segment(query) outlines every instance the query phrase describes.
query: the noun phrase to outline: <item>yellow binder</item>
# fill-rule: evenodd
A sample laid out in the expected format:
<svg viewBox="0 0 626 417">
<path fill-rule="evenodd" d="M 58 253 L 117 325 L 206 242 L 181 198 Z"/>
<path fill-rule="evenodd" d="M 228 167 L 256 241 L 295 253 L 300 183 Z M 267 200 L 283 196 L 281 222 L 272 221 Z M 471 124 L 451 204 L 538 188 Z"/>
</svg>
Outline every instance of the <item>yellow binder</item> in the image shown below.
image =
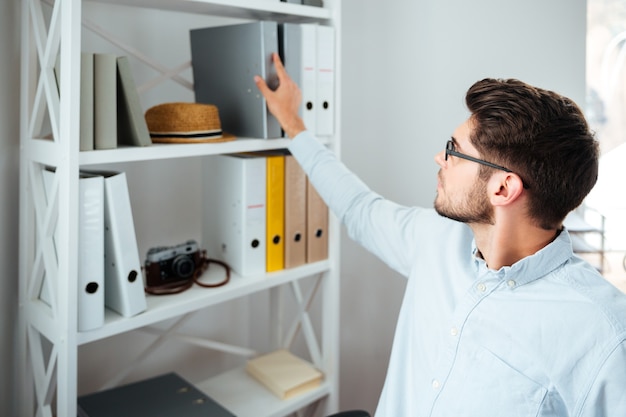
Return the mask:
<svg viewBox="0 0 626 417">
<path fill-rule="evenodd" d="M 285 179 L 285 157 L 282 155 L 268 155 L 266 158 L 266 191 L 267 195 L 266 210 L 266 271 L 271 272 L 284 269 L 284 250 L 285 246 L 284 239 L 285 189 L 284 183 Z"/>
</svg>

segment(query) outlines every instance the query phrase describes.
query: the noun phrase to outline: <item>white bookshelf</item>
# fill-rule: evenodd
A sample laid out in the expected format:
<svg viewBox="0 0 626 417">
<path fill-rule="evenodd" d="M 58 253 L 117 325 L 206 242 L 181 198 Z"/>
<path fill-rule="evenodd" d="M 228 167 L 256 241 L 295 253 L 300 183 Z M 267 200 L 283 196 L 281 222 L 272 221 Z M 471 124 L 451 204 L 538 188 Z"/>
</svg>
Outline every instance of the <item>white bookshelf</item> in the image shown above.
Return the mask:
<svg viewBox="0 0 626 417">
<path fill-rule="evenodd" d="M 217 375 L 210 375 L 197 386 L 239 416 L 284 417 L 306 407 L 317 407 L 323 415 L 336 411 L 338 404 L 338 332 L 339 294 L 338 257 L 339 237 L 337 220 L 331 217 L 328 260 L 258 276 L 239 276 L 233 273 L 228 285 L 208 290 L 197 286 L 179 294 L 164 296 L 147 296 L 148 309 L 143 313 L 127 319 L 107 309 L 104 326 L 88 332 L 77 332 L 78 170 L 93 166 L 192 158 L 227 153 L 284 148 L 289 140 L 279 138 L 267 140 L 239 138 L 235 141 L 214 144 L 158 145 L 79 152 L 79 92 L 81 36 L 85 30 L 82 0 L 22 0 L 20 213 L 19 305 L 20 383 L 19 416 L 77 416 L 77 407 L 79 362 L 78 353 L 81 346 L 133 331 L 159 332 L 157 324 L 170 320 L 176 320 L 215 305 L 232 302 L 260 292 L 290 287 L 300 299 L 299 283 L 309 279 L 320 281 L 318 295 L 322 300 L 321 334 L 315 336 L 306 321 L 306 308 L 300 305 L 300 326 L 306 337 L 312 359 L 326 374 L 321 387 L 293 399 L 281 401 L 247 375 L 243 368 L 238 367 Z M 140 10 L 149 9 L 214 17 L 285 22 L 315 22 L 336 27 L 335 135 L 326 140 L 326 145 L 338 152 L 340 125 L 340 1 L 324 1 L 324 8 L 298 5 L 269 0 L 100 0 L 95 2 L 106 7 L 129 6 Z M 44 166 L 55 167 L 58 184 L 56 200 L 47 205 L 44 198 L 40 172 Z M 38 290 L 44 279 L 54 288 L 50 305 L 38 299 Z M 53 69 L 57 58 L 61 65 L 60 90 L 56 90 Z M 40 132 L 44 119 L 49 119 L 51 135 L 42 139 Z M 224 350 L 250 355 L 253 351 L 245 347 L 226 346 Z M 221 267 L 209 268 L 205 279 L 210 280 L 221 273 Z M 272 320 L 280 309 L 273 306 L 267 315 Z M 196 343 L 215 347 L 216 343 L 197 339 Z"/>
</svg>

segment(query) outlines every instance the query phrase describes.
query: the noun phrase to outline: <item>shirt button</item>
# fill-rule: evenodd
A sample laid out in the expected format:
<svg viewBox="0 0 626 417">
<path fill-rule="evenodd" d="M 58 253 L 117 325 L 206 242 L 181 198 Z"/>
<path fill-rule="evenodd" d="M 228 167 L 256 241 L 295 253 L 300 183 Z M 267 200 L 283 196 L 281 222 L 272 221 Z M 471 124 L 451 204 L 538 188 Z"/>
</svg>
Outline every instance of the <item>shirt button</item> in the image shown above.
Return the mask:
<svg viewBox="0 0 626 417">
<path fill-rule="evenodd" d="M 440 382 L 436 379 L 435 378 L 432 382 L 432 386 L 435 390 L 439 389 L 440 385 Z"/>
<path fill-rule="evenodd" d="M 477 285 L 477 289 L 482 292 L 485 292 L 487 288 L 485 284 L 484 283 L 480 283 Z"/>
<path fill-rule="evenodd" d="M 458 334 L 458 329 L 456 327 L 452 327 L 450 330 L 451 337 L 452 336 L 457 336 Z"/>
<path fill-rule="evenodd" d="M 512 288 L 513 287 L 517 284 L 516 283 L 514 280 L 508 280 L 507 283 L 508 286 Z"/>
</svg>

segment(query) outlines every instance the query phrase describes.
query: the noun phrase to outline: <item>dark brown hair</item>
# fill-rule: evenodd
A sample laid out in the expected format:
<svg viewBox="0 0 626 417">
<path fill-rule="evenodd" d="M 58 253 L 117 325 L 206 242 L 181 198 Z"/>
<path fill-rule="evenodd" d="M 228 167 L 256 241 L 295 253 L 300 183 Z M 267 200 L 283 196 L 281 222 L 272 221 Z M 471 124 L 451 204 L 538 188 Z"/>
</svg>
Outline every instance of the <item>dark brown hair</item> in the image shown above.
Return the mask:
<svg viewBox="0 0 626 417">
<path fill-rule="evenodd" d="M 471 86 L 466 95 L 466 104 L 472 115 L 473 129 L 470 140 L 483 158 L 510 169 L 522 178 L 529 194 L 529 214 L 542 228 L 549 229 L 559 227 L 567 214 L 581 204 L 596 182 L 598 173 L 599 147 L 579 107 L 570 99 L 554 92 L 534 87 L 515 79 L 484 79 Z M 482 176 L 492 172 L 489 167 L 481 167 Z"/>
</svg>

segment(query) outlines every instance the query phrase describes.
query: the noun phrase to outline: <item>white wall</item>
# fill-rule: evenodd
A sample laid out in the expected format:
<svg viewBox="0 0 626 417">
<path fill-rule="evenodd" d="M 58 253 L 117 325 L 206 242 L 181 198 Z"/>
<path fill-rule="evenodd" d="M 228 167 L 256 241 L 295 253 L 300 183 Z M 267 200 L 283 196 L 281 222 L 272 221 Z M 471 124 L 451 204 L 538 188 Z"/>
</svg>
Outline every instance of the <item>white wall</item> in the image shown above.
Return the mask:
<svg viewBox="0 0 626 417">
<path fill-rule="evenodd" d="M 12 372 L 15 354 L 15 327 L 17 310 L 18 264 L 18 220 L 19 142 L 19 74 L 20 58 L 19 21 L 20 3 L 14 0 L 0 1 L 0 107 L 0 278 L 2 282 L 0 293 L 0 387 L 0 416 L 12 416 L 14 376 Z"/>
<path fill-rule="evenodd" d="M 406 204 L 431 205 L 434 197 L 436 166 L 433 159 L 453 130 L 467 115 L 463 105 L 464 93 L 473 81 L 486 77 L 514 77 L 567 94 L 582 104 L 584 97 L 585 0 L 530 0 L 523 2 L 488 0 L 423 0 L 394 0 L 383 2 L 372 0 L 343 0 L 343 85 L 342 155 L 346 163 L 377 191 L 388 197 Z M 382 385 L 399 305 L 405 281 L 345 238 L 342 244 L 342 307 L 341 408 L 363 408 L 373 411 Z M 18 92 L 19 33 L 17 0 L 0 1 L 0 53 L 0 142 L 2 159 L 0 183 L 0 234 L 2 241 L 0 263 L 6 283 L 1 295 L 0 336 L 3 342 L 0 348 L 0 387 L 10 387 L 17 291 L 16 243 L 17 231 Z M 81 349 L 81 364 L 91 372 L 81 378 L 86 385 L 95 384 L 107 374 L 106 358 L 144 341 L 140 336 L 118 337 Z M 144 19 L 162 19 L 157 13 L 124 16 L 132 21 L 133 38 L 160 54 L 166 42 L 186 42 L 186 36 L 178 36 L 174 30 L 148 35 L 140 28 Z M 157 219 L 170 212 L 193 219 L 199 216 L 193 205 L 175 205 L 168 209 L 152 205 L 148 190 L 144 190 L 142 198 Z M 181 367 L 194 371 L 197 357 L 191 352 L 173 346 L 169 353 Z M 141 251 L 156 243 L 147 229 L 152 224 L 150 214 L 145 214 L 137 227 L 142 230 Z M 137 180 L 144 175 L 156 176 L 154 186 L 166 176 L 163 171 L 140 163 L 131 174 Z M 11 394 L 4 388 L 0 393 L 0 415 L 11 415 Z M 184 239 L 195 232 L 181 221 L 173 229 L 172 240 Z M 172 164 L 170 170 L 185 170 L 191 178 L 198 170 L 195 164 Z M 174 47 L 172 64 L 180 61 Z M 179 19 L 169 19 L 168 26 L 179 23 Z M 156 99 L 149 95 L 144 104 Z"/>
</svg>

